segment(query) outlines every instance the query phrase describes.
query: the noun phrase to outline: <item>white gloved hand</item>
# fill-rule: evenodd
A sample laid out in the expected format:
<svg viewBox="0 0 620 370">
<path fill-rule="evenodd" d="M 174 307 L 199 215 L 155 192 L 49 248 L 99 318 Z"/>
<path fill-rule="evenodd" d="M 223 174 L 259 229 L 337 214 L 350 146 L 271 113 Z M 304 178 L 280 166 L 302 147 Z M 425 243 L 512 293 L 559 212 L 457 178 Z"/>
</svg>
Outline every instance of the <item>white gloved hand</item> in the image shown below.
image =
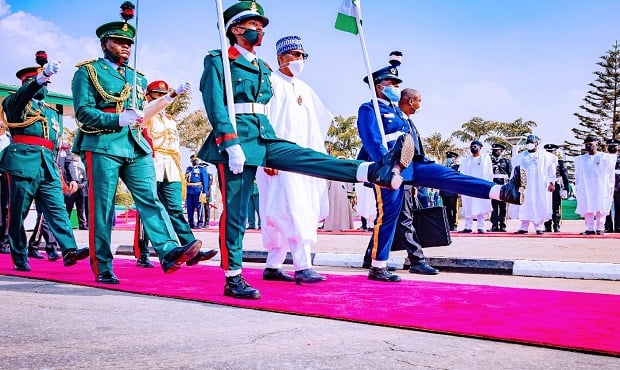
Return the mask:
<svg viewBox="0 0 620 370">
<path fill-rule="evenodd" d="M 50 80 L 51 76 L 55 74 L 59 71 L 61 63 L 60 61 L 50 61 L 45 65 L 44 70 L 37 75 L 36 79 L 38 84 L 42 85 Z"/>
<path fill-rule="evenodd" d="M 191 89 L 191 83 L 188 81 L 184 81 L 186 82 L 181 83 L 177 89 L 175 91 L 177 95 L 180 95 L 189 92 Z"/>
<path fill-rule="evenodd" d="M 128 126 L 138 125 L 142 123 L 144 115 L 142 111 L 137 111 L 133 109 L 126 109 L 119 114 L 119 126 L 123 127 Z"/>
<path fill-rule="evenodd" d="M 560 193 L 562 199 L 567 199 L 568 197 L 568 195 L 567 190 L 562 190 Z"/>
<path fill-rule="evenodd" d="M 234 174 L 238 174 L 242 172 L 244 163 L 247 160 L 240 145 L 237 144 L 230 147 L 226 148 L 229 158 L 229 167 L 230 171 Z"/>
</svg>

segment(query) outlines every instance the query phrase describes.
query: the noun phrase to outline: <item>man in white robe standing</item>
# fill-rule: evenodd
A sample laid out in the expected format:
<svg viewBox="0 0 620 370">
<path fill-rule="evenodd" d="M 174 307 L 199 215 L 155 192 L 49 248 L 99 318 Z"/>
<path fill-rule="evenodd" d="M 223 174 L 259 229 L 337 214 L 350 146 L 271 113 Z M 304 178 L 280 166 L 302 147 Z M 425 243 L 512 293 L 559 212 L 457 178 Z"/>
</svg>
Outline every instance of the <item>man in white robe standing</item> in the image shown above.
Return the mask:
<svg viewBox="0 0 620 370">
<path fill-rule="evenodd" d="M 464 227 L 459 233 L 472 233 L 473 219 L 477 219 L 477 233 L 485 233 L 484 223 L 488 215 L 492 211 L 491 200 L 471 197 L 463 195 L 461 198 L 462 205 L 461 209 L 464 219 Z M 490 181 L 493 181 L 493 168 L 491 160 L 488 154 L 482 155 L 481 152 L 483 145 L 479 140 L 473 140 L 470 145 L 470 149 L 471 155 L 462 160 L 459 170 L 461 173 Z"/>
<path fill-rule="evenodd" d="M 605 216 L 609 214 L 613 197 L 615 178 L 614 172 L 616 161 L 616 156 L 611 154 L 598 152 L 598 139 L 589 135 L 584 141 L 586 153 L 576 158 L 574 162 L 575 168 L 575 180 L 577 199 L 576 213 L 584 217 L 586 229 L 581 235 L 604 235 L 604 230 Z"/>
<path fill-rule="evenodd" d="M 521 221 L 520 229 L 515 234 L 524 234 L 528 232 L 529 223 L 532 222 L 538 235 L 544 234 L 544 222 L 552 217 L 552 193 L 555 187 L 557 160 L 557 156 L 551 154 L 544 150 L 538 150 L 540 139 L 537 135 L 528 135 L 526 139 L 526 149 L 520 153 L 512 160 L 513 169 L 518 167 L 526 171 L 527 177 L 527 186 L 525 192 L 525 202 L 519 206 L 511 206 L 510 214 Z"/>
<path fill-rule="evenodd" d="M 311 254 L 311 246 L 317 243 L 317 223 L 326 216 L 329 209 L 326 180 L 268 168 L 258 169 L 256 177 L 259 188 L 259 203 L 262 228 L 263 245 L 268 251 L 266 266 L 263 273 L 263 280 L 292 281 L 298 283 L 317 283 L 326 279 L 312 269 Z M 271 74 L 273 96 L 268 105 L 268 117 L 278 137 L 294 142 L 299 145 L 325 153 L 324 140 L 334 117 L 323 104 L 312 88 L 298 78 L 302 71 L 308 55 L 303 48 L 300 36 L 288 36 L 277 41 L 276 45 L 279 70 Z M 294 278 L 283 271 L 282 267 L 289 249 L 292 256 L 295 274 Z"/>
</svg>

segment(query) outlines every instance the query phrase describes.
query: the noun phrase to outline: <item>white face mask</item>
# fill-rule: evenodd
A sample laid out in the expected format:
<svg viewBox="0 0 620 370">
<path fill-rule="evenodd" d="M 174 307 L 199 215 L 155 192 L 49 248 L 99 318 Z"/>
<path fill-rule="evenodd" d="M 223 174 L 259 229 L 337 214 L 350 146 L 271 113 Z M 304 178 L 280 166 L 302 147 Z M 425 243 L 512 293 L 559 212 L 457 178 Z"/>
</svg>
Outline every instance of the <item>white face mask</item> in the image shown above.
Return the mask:
<svg viewBox="0 0 620 370">
<path fill-rule="evenodd" d="M 536 146 L 534 143 L 527 143 L 526 145 L 526 149 L 532 151 L 530 150 L 534 150 Z"/>
<path fill-rule="evenodd" d="M 301 60 L 294 60 L 289 62 L 287 66 L 290 71 L 294 77 L 296 77 L 300 76 L 303 70 L 305 63 L 304 65 L 304 60 L 300 59 Z"/>
</svg>

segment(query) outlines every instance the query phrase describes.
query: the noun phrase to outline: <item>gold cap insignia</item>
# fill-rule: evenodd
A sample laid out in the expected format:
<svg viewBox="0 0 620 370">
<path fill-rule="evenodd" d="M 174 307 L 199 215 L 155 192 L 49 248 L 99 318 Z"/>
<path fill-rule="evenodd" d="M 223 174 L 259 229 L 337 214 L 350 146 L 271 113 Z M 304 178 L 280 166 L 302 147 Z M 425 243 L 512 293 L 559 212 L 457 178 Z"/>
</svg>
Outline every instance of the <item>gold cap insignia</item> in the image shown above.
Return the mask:
<svg viewBox="0 0 620 370">
<path fill-rule="evenodd" d="M 258 10 L 255 2 L 252 2 L 250 8 L 251 11 L 256 12 L 258 11 L 256 10 Z"/>
<path fill-rule="evenodd" d="M 122 31 L 127 31 L 128 29 L 127 23 L 125 23 L 122 28 Z"/>
</svg>

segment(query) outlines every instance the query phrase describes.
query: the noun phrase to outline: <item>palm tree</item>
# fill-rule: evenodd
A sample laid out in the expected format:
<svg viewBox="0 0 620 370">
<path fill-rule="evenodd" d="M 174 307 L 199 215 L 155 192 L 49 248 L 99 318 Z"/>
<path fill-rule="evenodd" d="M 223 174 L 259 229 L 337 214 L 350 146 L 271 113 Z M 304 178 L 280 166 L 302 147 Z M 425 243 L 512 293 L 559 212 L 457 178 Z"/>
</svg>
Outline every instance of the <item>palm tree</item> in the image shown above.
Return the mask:
<svg viewBox="0 0 620 370">
<path fill-rule="evenodd" d="M 462 150 L 458 149 L 453 142 L 452 136 L 444 140 L 442 137 L 441 133 L 435 132 L 430 135 L 422 140 L 424 149 L 426 156 L 432 159 L 441 163 L 445 162 L 446 152 L 451 151 L 461 154 Z"/>
<path fill-rule="evenodd" d="M 333 123 L 328 130 L 328 137 L 325 143 L 326 146 L 329 150 L 330 155 L 337 157 L 342 156 L 349 158 L 355 157 L 358 151 L 361 146 L 361 142 L 356 125 L 357 116 L 350 116 L 346 118 L 340 116 L 336 116 Z"/>
<path fill-rule="evenodd" d="M 475 117 L 466 122 L 462 125 L 462 129 L 453 132 L 452 136 L 467 144 L 474 140 L 479 140 L 485 142 L 489 142 L 488 136 L 493 136 L 493 134 L 497 128 L 497 122 L 493 121 L 489 121 L 484 119 L 480 117 Z"/>
</svg>

